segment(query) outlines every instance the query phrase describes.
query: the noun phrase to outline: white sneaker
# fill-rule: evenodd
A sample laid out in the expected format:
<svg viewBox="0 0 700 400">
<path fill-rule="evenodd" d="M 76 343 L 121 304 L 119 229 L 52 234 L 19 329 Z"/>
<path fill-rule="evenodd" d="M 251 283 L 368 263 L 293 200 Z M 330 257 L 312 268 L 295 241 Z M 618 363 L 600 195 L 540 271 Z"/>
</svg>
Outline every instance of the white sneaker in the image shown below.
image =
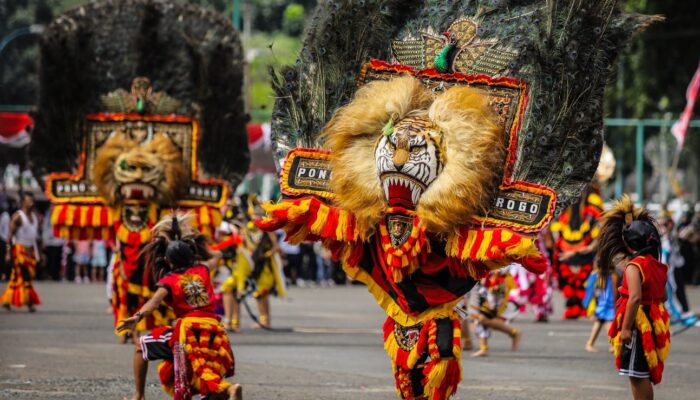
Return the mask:
<svg viewBox="0 0 700 400">
<path fill-rule="evenodd" d="M 75 283 L 82 283 L 82 278 L 80 276 L 76 276 L 75 279 Z"/>
<path fill-rule="evenodd" d="M 694 317 L 697 315 L 692 311 L 688 311 L 681 314 L 681 319 L 683 320 Z"/>
</svg>

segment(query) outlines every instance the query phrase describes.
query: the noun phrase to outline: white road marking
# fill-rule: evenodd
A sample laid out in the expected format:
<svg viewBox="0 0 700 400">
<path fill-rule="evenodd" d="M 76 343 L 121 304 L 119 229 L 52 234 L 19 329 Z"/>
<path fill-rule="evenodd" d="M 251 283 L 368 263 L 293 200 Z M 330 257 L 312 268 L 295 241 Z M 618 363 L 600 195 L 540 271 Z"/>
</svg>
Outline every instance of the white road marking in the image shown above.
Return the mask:
<svg viewBox="0 0 700 400">
<path fill-rule="evenodd" d="M 292 332 L 303 333 L 328 334 L 381 334 L 383 330 L 377 329 L 363 329 L 341 328 L 301 328 L 295 327 Z"/>
<path fill-rule="evenodd" d="M 590 333 L 580 332 L 558 332 L 550 331 L 546 334 L 550 337 L 555 337 L 553 336 L 560 337 L 588 337 Z"/>
</svg>

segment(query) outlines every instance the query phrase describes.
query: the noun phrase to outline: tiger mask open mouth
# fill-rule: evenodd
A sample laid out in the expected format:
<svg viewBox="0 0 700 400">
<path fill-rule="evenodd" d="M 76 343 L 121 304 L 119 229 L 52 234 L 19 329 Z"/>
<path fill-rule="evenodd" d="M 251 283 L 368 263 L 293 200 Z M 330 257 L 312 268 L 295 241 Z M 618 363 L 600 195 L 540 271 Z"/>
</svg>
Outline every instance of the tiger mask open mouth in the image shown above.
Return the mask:
<svg viewBox="0 0 700 400">
<path fill-rule="evenodd" d="M 421 196 L 442 171 L 443 164 L 440 155 L 439 143 L 441 139 L 441 134 L 428 118 L 408 117 L 400 121 L 390 135 L 385 135 L 378 141 L 375 153 L 375 159 L 379 177 L 385 197 L 390 206 L 400 206 L 413 209 L 417 206 Z"/>
<path fill-rule="evenodd" d="M 399 77 L 384 81 L 373 81 L 360 88 L 350 103 L 338 110 L 324 129 L 323 136 L 331 153 L 331 186 L 337 205 L 354 213 L 361 238 L 369 236 L 390 207 L 401 207 L 414 210 L 425 230 L 435 232 L 454 232 L 461 226 L 469 224 L 475 215 L 485 210 L 488 200 L 502 178 L 505 149 L 503 132 L 496 123 L 485 92 L 469 87 L 452 87 L 435 93 L 414 77 Z"/>
</svg>

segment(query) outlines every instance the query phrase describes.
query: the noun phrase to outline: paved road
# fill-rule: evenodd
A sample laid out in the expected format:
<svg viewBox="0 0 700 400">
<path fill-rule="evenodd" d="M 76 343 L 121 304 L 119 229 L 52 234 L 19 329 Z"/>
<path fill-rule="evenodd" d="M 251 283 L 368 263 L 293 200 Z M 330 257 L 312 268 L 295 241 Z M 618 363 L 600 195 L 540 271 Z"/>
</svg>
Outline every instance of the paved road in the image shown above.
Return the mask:
<svg viewBox="0 0 700 400">
<path fill-rule="evenodd" d="M 294 333 L 274 333 L 250 329 L 251 321 L 244 319 L 244 332 L 231 337 L 237 363 L 236 381 L 241 382 L 247 399 L 278 399 L 297 400 L 320 399 L 357 399 L 387 400 L 396 398 L 388 359 L 382 348 L 380 329 L 384 316 L 363 287 L 291 289 L 287 299 L 273 301 L 273 324 L 279 327 L 296 327 Z M 0 399 L 120 399 L 131 392 L 131 347 L 117 344 L 111 333 L 111 317 L 105 313 L 106 302 L 102 285 L 85 285 L 40 283 L 35 286 L 45 303 L 35 315 L 23 312 L 0 313 Z M 590 354 L 582 350 L 591 325 L 586 321 L 554 321 L 548 324 L 533 324 L 527 314 L 515 322 L 525 332 L 521 352 L 511 354 L 507 338 L 497 333 L 492 340 L 492 357 L 485 359 L 464 358 L 464 378 L 456 399 L 478 399 L 509 400 L 520 399 L 567 400 L 628 398 L 626 379 L 616 376 L 610 355 L 605 352 Z M 657 390 L 657 399 L 691 400 L 700 398 L 700 329 L 695 328 L 673 339 L 671 353 L 663 383 Z M 164 399 L 152 364 L 149 376 L 148 395 L 149 399 Z M 700 309 L 700 290 L 692 289 L 690 295 L 693 304 Z"/>
</svg>

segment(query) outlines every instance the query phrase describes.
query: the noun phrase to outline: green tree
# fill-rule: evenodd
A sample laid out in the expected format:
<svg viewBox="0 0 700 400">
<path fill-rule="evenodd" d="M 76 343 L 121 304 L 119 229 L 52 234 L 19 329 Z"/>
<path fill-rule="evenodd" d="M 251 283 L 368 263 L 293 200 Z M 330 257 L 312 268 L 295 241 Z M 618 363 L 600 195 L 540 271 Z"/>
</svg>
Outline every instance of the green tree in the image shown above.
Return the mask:
<svg viewBox="0 0 700 400">
<path fill-rule="evenodd" d="M 282 26 L 285 33 L 291 36 L 298 36 L 303 32 L 305 20 L 305 11 L 303 6 L 299 4 L 293 3 L 287 6 L 284 12 L 283 17 L 283 21 Z"/>
<path fill-rule="evenodd" d="M 31 105 L 35 103 L 37 90 L 38 55 L 38 35 L 23 35 L 10 42 L 0 55 L 0 105 Z M 50 23 L 54 17 L 67 9 L 87 2 L 87 0 L 0 0 L 0 37 L 4 37 L 17 29 L 24 28 L 34 24 L 46 25 Z"/>
<path fill-rule="evenodd" d="M 248 53 L 256 53 L 250 62 L 249 72 L 250 92 L 250 108 L 253 119 L 257 122 L 265 122 L 270 120 L 274 98 L 274 93 L 270 85 L 269 67 L 278 67 L 294 63 L 301 48 L 301 39 L 279 33 L 273 34 L 260 32 L 253 34 L 246 46 Z"/>
<path fill-rule="evenodd" d="M 685 95 L 688 84 L 700 61 L 700 32 L 697 22 L 700 18 L 700 10 L 694 2 L 678 0 L 622 0 L 623 11 L 647 14 L 659 14 L 665 16 L 667 20 L 655 24 L 632 41 L 630 48 L 621 55 L 615 77 L 608 87 L 606 107 L 607 116 L 627 118 L 662 118 L 665 112 L 671 112 L 675 120 L 686 105 Z M 634 169 L 635 152 L 634 129 L 610 128 L 607 134 L 607 139 L 613 149 L 625 175 L 630 174 Z M 691 173 L 699 163 L 700 141 L 696 139 L 699 129 L 691 129 L 688 133 L 685 147 L 681 157 L 681 168 Z M 697 177 L 688 174 L 687 189 L 695 192 L 700 185 Z M 658 130 L 648 129 L 644 132 L 650 137 L 659 134 Z M 700 111 L 696 106 L 696 118 Z M 651 172 L 649 164 L 646 173 Z M 676 144 L 670 141 L 671 147 Z"/>
<path fill-rule="evenodd" d="M 0 104 L 22 104 L 26 105 L 33 104 L 36 96 L 36 87 L 37 59 L 38 49 L 36 45 L 38 36 L 32 35 L 23 35 L 9 42 L 0 56 Z M 17 1 L 2 1 L 0 7 L 0 34 L 3 38 L 17 30 L 39 22 L 47 22 L 51 20 L 51 14 L 46 1 L 32 2 L 25 0 Z"/>
<path fill-rule="evenodd" d="M 263 32 L 274 32 L 283 29 L 284 18 L 285 12 L 289 4 L 289 0 L 241 0 L 246 2 L 252 6 L 254 11 L 253 22 L 253 30 Z M 295 0 L 294 3 L 300 5 L 307 10 L 313 9 L 316 6 L 317 0 Z"/>
</svg>

